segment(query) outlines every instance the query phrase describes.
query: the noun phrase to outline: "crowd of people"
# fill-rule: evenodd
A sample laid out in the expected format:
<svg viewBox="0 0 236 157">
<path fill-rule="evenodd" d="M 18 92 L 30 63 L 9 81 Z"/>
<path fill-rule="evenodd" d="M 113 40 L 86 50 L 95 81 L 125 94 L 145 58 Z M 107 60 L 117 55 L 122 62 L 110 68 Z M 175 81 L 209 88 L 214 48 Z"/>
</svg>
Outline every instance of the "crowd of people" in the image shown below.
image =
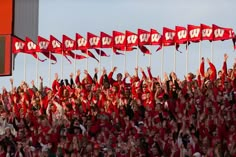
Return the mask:
<svg viewBox="0 0 236 157">
<path fill-rule="evenodd" d="M 14 80 L 10 79 L 12 89 L 8 92 L 4 87 L 0 97 L 0 157 L 98 157 L 218 157 L 236 157 L 236 61 L 231 69 L 227 67 L 227 54 L 225 54 L 222 68 L 217 71 L 213 63 L 208 59 L 203 59 L 196 74 L 188 73 L 184 80 L 180 80 L 175 73 L 165 74 L 163 79 L 153 76 L 150 67 L 146 69 L 136 68 L 134 76 L 130 76 L 128 72 L 124 74 L 118 73 L 116 78 L 113 76 L 117 69 L 115 66 L 109 74 L 103 68 L 101 78 L 97 76 L 98 72 L 97 68 L 93 77 L 85 70 L 83 79 L 79 69 L 75 75 L 71 74 L 68 79 L 60 79 L 56 73 L 51 87 L 43 87 L 43 78 L 40 77 L 40 87 L 36 87 L 33 80 L 30 85 L 23 81 L 18 87 L 14 86 Z M 206 72 L 204 66 L 208 66 Z"/>
</svg>

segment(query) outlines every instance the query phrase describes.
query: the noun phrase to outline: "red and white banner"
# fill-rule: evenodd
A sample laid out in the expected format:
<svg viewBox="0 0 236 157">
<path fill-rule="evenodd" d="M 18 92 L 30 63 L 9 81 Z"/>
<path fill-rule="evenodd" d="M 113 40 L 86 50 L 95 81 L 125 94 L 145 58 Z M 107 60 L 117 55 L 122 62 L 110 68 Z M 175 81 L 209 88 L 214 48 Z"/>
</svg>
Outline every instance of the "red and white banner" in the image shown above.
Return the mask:
<svg viewBox="0 0 236 157">
<path fill-rule="evenodd" d="M 38 36 L 38 41 L 39 51 L 42 52 L 49 52 L 49 42 L 50 44 L 49 40 L 46 39 L 40 36 Z"/>
<path fill-rule="evenodd" d="M 212 25 L 213 33 L 213 39 L 214 41 L 221 40 L 225 40 L 232 39 L 234 37 L 234 33 L 232 28 L 226 28 L 218 26 L 214 24 Z"/>
<path fill-rule="evenodd" d="M 32 55 L 32 56 L 42 62 L 44 62 L 46 59 L 43 60 L 39 58 L 37 52 L 39 52 L 39 46 L 33 42 L 30 38 L 26 37 L 25 42 L 25 52 Z"/>
<path fill-rule="evenodd" d="M 101 38 L 89 32 L 87 34 L 87 39 L 88 47 L 89 49 L 100 48 L 101 46 L 100 39 Z"/>
<path fill-rule="evenodd" d="M 65 35 L 63 35 L 62 38 L 62 47 L 64 51 L 68 51 L 75 50 L 76 49 L 76 45 L 74 40 Z"/>
<path fill-rule="evenodd" d="M 202 36 L 201 40 L 207 40 L 212 41 L 213 39 L 213 31 L 212 27 L 204 24 L 201 24 L 201 30 L 202 34 L 201 32 Z"/>
<path fill-rule="evenodd" d="M 183 44 L 187 42 L 188 40 L 188 33 L 186 28 L 185 27 L 177 26 L 175 28 L 176 34 L 175 38 L 175 42 L 179 44 Z"/>
<path fill-rule="evenodd" d="M 125 35 L 126 33 L 126 47 L 129 47 L 138 46 L 138 35 L 130 31 L 126 31 Z"/>
<path fill-rule="evenodd" d="M 145 45 L 149 45 L 150 43 L 150 39 L 151 35 L 150 32 L 147 31 L 142 29 L 138 29 L 138 45 L 140 46 Z"/>
<path fill-rule="evenodd" d="M 150 32 L 150 45 L 162 45 L 162 36 L 157 30 L 153 29 L 151 29 Z"/>
<path fill-rule="evenodd" d="M 15 54 L 20 53 L 20 52 L 24 53 L 25 49 L 24 50 L 25 45 L 25 41 L 24 41 L 19 38 L 13 36 L 12 39 L 12 53 Z"/>
<path fill-rule="evenodd" d="M 54 37 L 55 36 L 50 35 L 49 50 L 56 53 L 61 54 L 62 54 L 62 44 L 59 40 Z"/>
<path fill-rule="evenodd" d="M 34 53 L 39 52 L 39 46 L 34 43 L 30 38 L 26 37 L 25 40 L 25 52 L 30 54 Z"/>
<path fill-rule="evenodd" d="M 125 49 L 126 45 L 126 35 L 123 33 L 117 31 L 113 31 L 113 48 L 118 49 Z"/>
<path fill-rule="evenodd" d="M 100 35 L 101 43 L 101 48 L 112 48 L 113 46 L 112 40 L 112 36 L 109 35 L 103 32 L 102 31 Z"/>
<path fill-rule="evenodd" d="M 199 26 L 192 25 L 188 25 L 188 29 L 187 27 L 188 33 L 188 41 L 193 42 L 199 42 L 201 39 L 202 34 L 201 31 L 201 27 Z"/>
<path fill-rule="evenodd" d="M 46 39 L 40 36 L 38 36 L 38 40 L 39 52 L 40 52 L 48 58 L 56 62 L 51 64 L 55 64 L 57 61 L 56 57 L 51 53 L 50 55 L 49 52 L 49 47 L 48 49 L 49 45 L 49 41 Z"/>
<path fill-rule="evenodd" d="M 163 30 L 163 35 L 162 42 L 164 46 L 170 46 L 175 44 L 175 37 L 176 33 L 175 30 L 173 30 L 169 28 L 164 27 Z"/>
<path fill-rule="evenodd" d="M 77 33 L 76 34 L 76 49 L 79 50 L 87 50 L 88 46 L 87 41 L 84 37 Z"/>
</svg>

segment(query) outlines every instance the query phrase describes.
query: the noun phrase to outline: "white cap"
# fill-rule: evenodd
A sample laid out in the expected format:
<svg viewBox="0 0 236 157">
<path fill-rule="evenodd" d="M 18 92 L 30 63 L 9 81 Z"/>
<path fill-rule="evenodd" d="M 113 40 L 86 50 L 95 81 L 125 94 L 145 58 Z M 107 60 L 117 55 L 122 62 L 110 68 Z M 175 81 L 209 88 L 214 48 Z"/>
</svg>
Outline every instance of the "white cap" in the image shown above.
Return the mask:
<svg viewBox="0 0 236 157">
<path fill-rule="evenodd" d="M 193 155 L 193 157 L 201 157 L 201 154 L 199 152 L 195 152 Z"/>
</svg>

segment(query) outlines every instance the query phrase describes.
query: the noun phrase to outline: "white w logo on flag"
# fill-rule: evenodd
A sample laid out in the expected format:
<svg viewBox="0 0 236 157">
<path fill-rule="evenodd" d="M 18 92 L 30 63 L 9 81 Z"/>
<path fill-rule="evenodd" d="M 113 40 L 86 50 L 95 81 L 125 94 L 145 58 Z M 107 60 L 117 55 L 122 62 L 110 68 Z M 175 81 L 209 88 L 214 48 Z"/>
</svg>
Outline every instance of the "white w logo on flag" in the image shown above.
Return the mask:
<svg viewBox="0 0 236 157">
<path fill-rule="evenodd" d="M 140 34 L 139 39 L 140 37 L 140 42 L 148 42 L 148 40 L 150 36 L 150 34 Z"/>
<path fill-rule="evenodd" d="M 42 49 L 47 49 L 48 48 L 49 42 L 42 41 L 40 42 L 39 43 L 39 48 Z"/>
<path fill-rule="evenodd" d="M 212 29 L 203 29 L 202 32 L 202 36 L 205 37 L 210 37 L 211 33 L 212 33 Z"/>
<path fill-rule="evenodd" d="M 173 40 L 174 38 L 175 33 L 173 32 L 166 32 L 165 35 L 166 40 Z"/>
<path fill-rule="evenodd" d="M 115 44 L 123 44 L 125 39 L 125 36 L 123 35 L 118 35 L 120 36 L 116 36 L 115 39 Z"/>
<path fill-rule="evenodd" d="M 189 32 L 190 36 L 190 38 L 198 37 L 200 32 L 200 31 L 199 27 L 198 29 L 194 29 Z"/>
<path fill-rule="evenodd" d="M 65 40 L 65 47 L 68 48 L 72 48 L 74 46 L 74 42 L 70 40 Z"/>
<path fill-rule="evenodd" d="M 186 30 L 182 30 L 177 33 L 178 34 L 178 38 L 181 39 L 188 37 L 187 36 L 187 31 Z"/>
<path fill-rule="evenodd" d="M 77 44 L 79 47 L 84 46 L 86 46 L 87 42 L 84 38 L 81 38 L 77 40 Z"/>
<path fill-rule="evenodd" d="M 36 49 L 36 44 L 32 42 L 28 42 L 27 45 L 28 50 Z"/>
<path fill-rule="evenodd" d="M 103 37 L 102 40 L 102 45 L 110 45 L 112 40 L 111 38 L 107 37 Z"/>
<path fill-rule="evenodd" d="M 24 48 L 24 43 L 22 42 L 16 42 L 15 44 L 15 48 L 16 50 L 20 50 Z"/>
<path fill-rule="evenodd" d="M 54 40 L 52 42 L 52 47 L 55 48 L 59 48 L 60 47 L 60 43 L 58 41 Z"/>
<path fill-rule="evenodd" d="M 137 39 L 137 36 L 135 35 L 131 35 L 127 37 L 127 42 L 128 44 L 135 43 Z"/>
<path fill-rule="evenodd" d="M 99 37 L 94 37 L 90 38 L 89 42 L 91 46 L 95 46 L 98 45 L 99 39 Z"/>
<path fill-rule="evenodd" d="M 151 37 L 151 42 L 158 42 L 160 40 L 161 36 L 160 34 L 152 34 Z"/>
<path fill-rule="evenodd" d="M 214 29 L 214 33 L 215 37 L 223 37 L 224 33 L 224 30 L 222 29 L 216 29 L 215 31 Z"/>
</svg>

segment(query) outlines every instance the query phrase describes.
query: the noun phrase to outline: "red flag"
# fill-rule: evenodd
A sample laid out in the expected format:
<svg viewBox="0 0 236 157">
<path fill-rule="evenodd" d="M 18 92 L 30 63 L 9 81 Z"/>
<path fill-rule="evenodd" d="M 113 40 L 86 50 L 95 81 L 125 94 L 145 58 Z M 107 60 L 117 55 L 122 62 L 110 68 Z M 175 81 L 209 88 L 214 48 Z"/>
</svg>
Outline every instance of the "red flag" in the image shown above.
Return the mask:
<svg viewBox="0 0 236 157">
<path fill-rule="evenodd" d="M 15 54 L 22 52 L 23 54 L 25 51 L 24 52 L 25 42 L 19 38 L 13 36 L 12 39 L 12 53 Z"/>
<path fill-rule="evenodd" d="M 113 52 L 117 55 L 125 55 L 123 53 L 117 52 L 118 49 L 113 47 Z"/>
<path fill-rule="evenodd" d="M 138 46 L 141 51 L 145 54 L 150 54 L 152 53 L 148 50 L 150 49 L 148 49 L 143 45 L 139 45 L 141 46 Z"/>
<path fill-rule="evenodd" d="M 113 46 L 112 40 L 112 36 L 109 35 L 103 32 L 102 31 L 100 35 L 101 41 L 101 48 L 112 48 Z"/>
<path fill-rule="evenodd" d="M 129 31 L 126 31 L 125 35 L 126 33 L 126 47 L 131 47 L 139 45 L 138 44 L 138 38 L 137 34 L 134 33 Z"/>
<path fill-rule="evenodd" d="M 62 54 L 62 44 L 59 40 L 54 37 L 55 36 L 50 35 L 49 50 L 56 53 L 61 54 Z"/>
<path fill-rule="evenodd" d="M 232 39 L 234 37 L 234 33 L 232 28 L 226 28 L 220 27 L 214 24 L 212 25 L 213 33 L 213 39 L 214 41 L 221 40 L 225 40 Z"/>
<path fill-rule="evenodd" d="M 202 36 L 201 31 L 201 27 L 200 26 L 188 25 L 188 41 L 195 42 L 199 42 L 200 41 Z"/>
<path fill-rule="evenodd" d="M 101 46 L 100 37 L 97 36 L 93 34 L 88 32 L 87 34 L 87 38 L 88 48 L 93 48 L 91 49 L 96 48 L 100 48 Z"/>
<path fill-rule="evenodd" d="M 175 28 L 176 34 L 175 38 L 175 42 L 179 44 L 183 44 L 187 42 L 188 41 L 188 37 L 187 30 L 185 27 L 177 26 Z"/>
<path fill-rule="evenodd" d="M 62 46 L 64 51 L 69 51 L 77 49 L 76 48 L 75 41 L 67 36 L 65 35 L 63 35 L 62 38 Z"/>
<path fill-rule="evenodd" d="M 39 46 L 34 43 L 30 38 L 26 37 L 25 42 L 25 52 L 32 55 L 32 56 L 42 62 L 44 62 L 46 59 L 43 60 L 39 59 L 37 52 L 39 51 Z"/>
<path fill-rule="evenodd" d="M 158 32 L 156 31 L 158 30 L 152 29 L 150 31 L 150 36 L 151 34 L 150 39 L 150 45 L 159 45 L 159 48 L 155 51 L 159 51 L 162 47 L 162 38 L 163 38 L 161 34 Z"/>
<path fill-rule="evenodd" d="M 151 37 L 150 32 L 147 31 L 142 29 L 138 29 L 138 44 L 139 46 L 146 45 L 150 45 L 150 35 Z"/>
<path fill-rule="evenodd" d="M 156 31 L 158 30 L 152 29 L 151 28 L 150 35 L 151 33 L 150 40 L 150 45 L 162 45 L 162 35 L 158 32 Z"/>
<path fill-rule="evenodd" d="M 211 26 L 208 26 L 204 24 L 201 24 L 201 28 L 202 36 L 201 40 L 207 40 L 212 41 L 213 39 L 213 31 Z"/>
<path fill-rule="evenodd" d="M 236 37 L 235 34 L 233 38 L 232 38 L 234 49 L 235 51 L 236 49 Z"/>
<path fill-rule="evenodd" d="M 75 59 L 79 59 L 78 60 L 87 58 L 88 57 L 81 55 L 73 53 L 75 52 L 69 51 L 64 51 L 64 54 L 71 57 Z"/>
<path fill-rule="evenodd" d="M 116 49 L 124 49 L 126 45 L 126 38 L 125 34 L 117 31 L 113 31 L 113 47 Z"/>
<path fill-rule="evenodd" d="M 51 53 L 51 55 L 49 54 L 49 50 L 48 45 L 49 47 L 49 41 L 46 39 L 40 36 L 38 36 L 38 40 L 39 52 L 40 52 L 48 58 L 56 62 L 51 64 L 55 64 L 57 61 L 56 57 Z"/>
<path fill-rule="evenodd" d="M 95 49 L 95 51 L 96 51 L 98 55 L 106 57 L 108 57 L 110 56 L 106 54 L 103 50 L 99 49 Z"/>
<path fill-rule="evenodd" d="M 82 53 L 86 54 L 91 57 L 98 61 L 99 63 L 99 61 L 93 54 L 93 53 L 88 50 L 81 50 Z"/>
<path fill-rule="evenodd" d="M 165 27 L 163 27 L 163 36 L 162 41 L 164 46 L 170 46 L 175 44 L 175 37 L 176 33 L 175 30 L 170 29 Z"/>
<path fill-rule="evenodd" d="M 86 50 L 88 47 L 87 40 L 79 34 L 77 32 L 76 34 L 76 49 L 79 50 Z"/>
</svg>

